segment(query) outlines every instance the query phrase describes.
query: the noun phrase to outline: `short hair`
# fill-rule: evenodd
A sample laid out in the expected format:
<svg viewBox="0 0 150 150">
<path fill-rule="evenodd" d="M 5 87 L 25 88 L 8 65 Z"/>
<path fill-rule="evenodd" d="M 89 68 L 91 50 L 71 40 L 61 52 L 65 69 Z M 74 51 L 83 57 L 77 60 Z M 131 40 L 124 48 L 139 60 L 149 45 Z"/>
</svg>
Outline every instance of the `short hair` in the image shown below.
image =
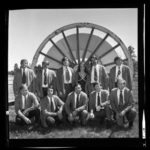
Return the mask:
<svg viewBox="0 0 150 150">
<path fill-rule="evenodd" d="M 80 83 L 76 83 L 74 86 L 74 90 L 77 86 L 80 86 L 81 88 L 81 84 Z"/>
<path fill-rule="evenodd" d="M 20 61 L 20 65 L 21 64 L 26 61 L 28 63 L 27 59 L 23 59 Z"/>
<path fill-rule="evenodd" d="M 22 89 L 28 89 L 27 85 L 26 84 L 22 84 L 19 89 L 20 92 Z"/>
<path fill-rule="evenodd" d="M 121 82 L 126 85 L 126 81 L 122 78 L 118 78 L 117 81 L 117 85 L 120 81 Z"/>
<path fill-rule="evenodd" d="M 94 58 L 95 60 L 99 60 L 98 59 L 94 54 L 91 58 L 91 59 Z"/>
<path fill-rule="evenodd" d="M 102 83 L 100 82 L 94 82 L 94 88 L 97 84 L 98 85 L 102 86 Z"/>
<path fill-rule="evenodd" d="M 115 64 L 117 60 L 121 60 L 122 61 L 121 57 L 118 56 L 114 58 L 114 62 Z"/>
<path fill-rule="evenodd" d="M 65 60 L 69 60 L 68 57 L 63 57 L 62 60 L 62 64 Z"/>
<path fill-rule="evenodd" d="M 49 65 L 49 61 L 43 61 L 42 64 L 46 64 L 48 66 Z"/>
</svg>

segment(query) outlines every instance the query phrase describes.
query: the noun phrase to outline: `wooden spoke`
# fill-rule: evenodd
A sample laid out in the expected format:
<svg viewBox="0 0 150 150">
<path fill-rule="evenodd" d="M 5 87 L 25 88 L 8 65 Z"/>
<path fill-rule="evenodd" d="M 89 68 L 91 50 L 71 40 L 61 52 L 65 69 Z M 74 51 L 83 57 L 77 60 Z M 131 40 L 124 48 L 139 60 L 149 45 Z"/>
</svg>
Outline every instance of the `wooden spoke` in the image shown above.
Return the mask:
<svg viewBox="0 0 150 150">
<path fill-rule="evenodd" d="M 87 42 L 86 47 L 83 54 L 82 58 L 82 62 L 84 62 L 84 58 L 85 59 L 88 48 L 89 44 L 90 44 L 91 38 L 93 34 L 94 28 L 92 28 L 92 29 Z"/>
<path fill-rule="evenodd" d="M 85 62 L 88 63 L 92 56 L 96 53 L 99 48 L 103 43 L 109 35 L 108 32 L 107 34 L 103 39 L 97 46 L 90 56 L 89 57 L 87 61 Z"/>
<path fill-rule="evenodd" d="M 119 46 L 121 45 L 119 44 L 117 44 L 117 45 L 113 47 L 100 56 L 99 59 L 100 59 L 112 51 Z"/>
<path fill-rule="evenodd" d="M 39 53 L 50 59 L 60 64 L 62 64 L 61 61 L 58 60 L 42 52 Z"/>
<path fill-rule="evenodd" d="M 67 57 L 58 46 L 54 43 L 52 39 L 49 39 L 55 47 L 60 53 L 63 57 Z M 68 58 L 69 59 L 69 63 L 72 64 L 72 61 Z"/>
<path fill-rule="evenodd" d="M 77 52 L 78 64 L 80 64 L 80 56 L 79 43 L 79 28 L 78 27 L 76 28 L 77 32 L 76 36 L 77 40 Z"/>
<path fill-rule="evenodd" d="M 75 64 L 77 64 L 74 56 L 72 52 L 71 48 L 67 39 L 63 31 L 62 32 L 63 36 L 65 41 L 70 53 L 73 60 Z"/>
</svg>

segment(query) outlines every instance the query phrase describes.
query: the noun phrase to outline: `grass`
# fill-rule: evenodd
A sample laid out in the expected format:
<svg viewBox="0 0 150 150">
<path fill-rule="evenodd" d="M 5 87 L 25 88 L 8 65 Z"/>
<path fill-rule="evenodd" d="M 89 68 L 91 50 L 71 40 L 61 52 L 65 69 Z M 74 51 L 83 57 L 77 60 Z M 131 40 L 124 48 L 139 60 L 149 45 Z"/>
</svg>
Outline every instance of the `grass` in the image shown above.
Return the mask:
<svg viewBox="0 0 150 150">
<path fill-rule="evenodd" d="M 77 125 L 73 127 L 69 125 L 63 125 L 54 127 L 56 128 L 49 129 L 45 129 L 41 127 L 37 127 L 30 130 L 25 126 L 26 127 L 21 127 L 16 125 L 15 122 L 15 117 L 14 106 L 10 106 L 9 109 L 10 114 L 9 117 L 9 138 L 12 139 L 33 139 L 52 138 L 138 138 L 139 136 L 139 123 L 138 114 L 135 120 L 133 128 L 129 130 L 130 129 L 122 129 L 115 125 L 110 128 L 111 129 L 106 129 L 105 124 L 101 125 L 99 125 L 95 123 L 89 123 L 87 126 L 83 127 L 79 125 Z M 138 113 L 138 88 L 137 80 L 134 80 L 133 85 L 133 92 L 134 98 L 136 102 L 136 109 Z M 9 91 L 12 91 L 12 89 L 9 89 Z"/>
</svg>

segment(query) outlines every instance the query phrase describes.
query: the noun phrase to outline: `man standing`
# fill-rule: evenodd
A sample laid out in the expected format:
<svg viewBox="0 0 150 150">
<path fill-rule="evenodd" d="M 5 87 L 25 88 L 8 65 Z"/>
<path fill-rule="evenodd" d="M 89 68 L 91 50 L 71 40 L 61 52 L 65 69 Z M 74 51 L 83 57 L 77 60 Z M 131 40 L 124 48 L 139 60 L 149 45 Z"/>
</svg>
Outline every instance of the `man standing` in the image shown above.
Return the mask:
<svg viewBox="0 0 150 150">
<path fill-rule="evenodd" d="M 40 104 L 41 104 L 41 122 L 43 127 L 51 127 L 57 122 L 63 121 L 61 120 L 63 119 L 62 112 L 64 104 L 64 103 L 57 95 L 53 95 L 53 88 L 51 88 L 51 87 L 47 89 L 48 93 L 46 97 L 45 96 L 43 100 L 42 100 Z"/>
<path fill-rule="evenodd" d="M 97 82 L 95 84 L 95 89 L 92 93 L 91 91 L 89 102 L 89 113 L 90 111 L 89 119 L 96 120 L 97 120 L 101 123 L 100 124 L 104 122 L 105 118 L 107 118 L 107 120 L 110 120 L 110 112 L 111 114 L 109 105 L 110 103 L 108 99 L 109 93 L 107 90 L 103 90 L 102 87 L 101 83 Z"/>
<path fill-rule="evenodd" d="M 37 75 L 36 84 L 36 89 L 39 97 L 42 98 L 46 96 L 47 96 L 47 91 L 48 87 L 53 86 L 54 92 L 55 94 L 56 92 L 56 75 L 55 71 L 48 69 L 49 63 L 48 61 L 43 61 L 42 64 L 42 69 L 38 71 Z"/>
<path fill-rule="evenodd" d="M 89 75 L 87 81 L 88 79 L 88 87 L 87 85 L 88 94 L 89 96 L 91 92 L 94 91 L 94 83 L 96 82 L 100 82 L 102 84 L 102 88 L 108 90 L 108 81 L 109 83 L 108 74 L 106 72 L 105 67 L 99 64 L 98 65 L 98 60 L 96 56 L 92 56 L 91 61 L 91 67 L 89 69 Z"/>
<path fill-rule="evenodd" d="M 75 91 L 72 92 L 68 95 L 67 100 L 65 105 L 65 109 L 68 119 L 69 122 L 72 123 L 78 121 L 78 120 L 81 121 L 81 125 L 86 125 L 86 124 L 88 113 L 87 108 L 88 110 L 88 99 L 87 94 L 81 91 L 82 89 L 81 90 L 81 85 L 79 84 L 78 83 L 75 87 Z"/>
<path fill-rule="evenodd" d="M 130 68 L 127 66 L 122 64 L 122 59 L 119 57 L 115 57 L 114 61 L 116 65 L 115 66 L 111 68 L 110 72 L 109 83 L 109 88 L 110 92 L 113 88 L 117 87 L 117 80 L 118 78 L 122 78 L 126 81 L 126 85 L 128 89 L 132 90 L 132 84 L 131 75 Z"/>
<path fill-rule="evenodd" d="M 125 88 L 126 84 L 126 81 L 122 79 L 118 79 L 117 82 L 118 88 L 116 88 L 112 89 L 111 94 L 110 92 L 110 97 L 109 97 L 112 110 L 113 111 L 118 125 L 123 126 L 125 125 L 125 116 L 126 118 L 127 119 L 129 124 L 129 128 L 131 128 L 133 126 L 133 122 L 136 116 L 136 111 L 134 107 L 133 95 L 132 94 L 130 90 L 126 87 Z"/>
<path fill-rule="evenodd" d="M 25 125 L 25 124 L 27 125 L 33 123 L 34 121 L 34 123 L 38 124 L 40 120 L 40 116 L 39 103 L 36 97 L 33 93 L 29 92 L 27 86 L 25 85 L 21 85 L 19 95 L 18 94 L 15 100 L 15 111 L 17 115 L 16 118 L 16 123 L 19 125 Z M 32 122 L 32 118 L 33 118 L 33 122 Z"/>
<path fill-rule="evenodd" d="M 33 70 L 29 68 L 28 67 L 28 61 L 26 59 L 22 59 L 20 63 L 21 65 L 20 69 L 17 69 L 17 70 L 14 76 L 13 85 L 13 89 L 15 97 L 19 94 L 18 91 L 19 93 L 19 89 L 22 84 L 25 84 L 30 92 L 34 92 L 35 90 L 35 75 Z"/>
<path fill-rule="evenodd" d="M 67 57 L 64 57 L 62 60 L 63 66 L 57 70 L 57 89 L 58 95 L 65 103 L 67 98 L 67 97 L 69 93 L 73 91 L 74 73 L 73 69 L 70 67 L 69 66 L 69 61 Z"/>
</svg>

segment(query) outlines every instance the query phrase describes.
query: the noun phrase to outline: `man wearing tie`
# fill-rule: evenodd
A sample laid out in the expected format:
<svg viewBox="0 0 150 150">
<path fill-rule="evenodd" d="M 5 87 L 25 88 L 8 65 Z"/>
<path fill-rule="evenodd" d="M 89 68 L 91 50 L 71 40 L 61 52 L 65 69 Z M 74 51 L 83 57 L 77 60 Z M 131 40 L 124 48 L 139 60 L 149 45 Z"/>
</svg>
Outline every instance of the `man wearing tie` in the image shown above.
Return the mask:
<svg viewBox="0 0 150 150">
<path fill-rule="evenodd" d="M 111 68 L 110 72 L 109 83 L 109 88 L 110 92 L 113 88 L 117 87 L 117 80 L 118 78 L 122 78 L 126 81 L 126 85 L 128 89 L 132 90 L 132 84 L 131 75 L 130 68 L 127 66 L 122 64 L 122 59 L 120 57 L 116 57 L 115 56 L 114 61 L 116 65 L 115 66 Z"/>
<path fill-rule="evenodd" d="M 98 60 L 96 56 L 92 56 L 91 61 L 91 67 L 89 67 L 89 75 L 87 81 L 88 83 L 87 88 L 88 94 L 89 96 L 91 92 L 94 91 L 94 83 L 96 82 L 100 82 L 102 84 L 102 88 L 108 90 L 108 81 L 109 83 L 108 74 L 106 72 L 105 67 L 99 64 L 98 65 Z"/>
<path fill-rule="evenodd" d="M 15 99 L 15 111 L 17 115 L 16 118 L 16 122 L 18 125 L 22 125 L 35 123 L 38 124 L 40 120 L 39 117 L 40 119 L 40 114 L 39 103 L 36 97 L 33 93 L 29 92 L 27 86 L 25 85 L 21 85 L 19 94 Z M 33 118 L 33 123 L 32 121 Z"/>
<path fill-rule="evenodd" d="M 134 107 L 134 103 L 133 96 L 130 90 L 126 87 L 125 88 L 126 84 L 126 81 L 123 79 L 118 79 L 117 82 L 118 88 L 116 88 L 112 89 L 112 90 L 109 97 L 110 102 L 112 110 L 114 113 L 117 124 L 121 126 L 125 126 L 127 125 L 125 121 L 125 117 L 127 119 L 129 127 L 130 129 L 133 125 L 133 122 L 136 116 L 136 111 Z"/>
<path fill-rule="evenodd" d="M 63 66 L 57 70 L 57 74 L 56 72 L 57 78 L 57 89 L 58 95 L 65 103 L 67 98 L 67 97 L 69 93 L 73 91 L 74 77 L 74 72 L 72 68 L 70 67 L 69 66 L 69 61 L 67 57 L 64 57 L 62 60 Z"/>
<path fill-rule="evenodd" d="M 17 70 L 14 76 L 13 85 L 13 89 L 15 97 L 19 94 L 18 91 L 19 93 L 19 89 L 22 84 L 26 84 L 28 88 L 29 91 L 31 92 L 35 92 L 35 75 L 33 70 L 28 67 L 28 61 L 26 59 L 22 59 L 20 63 L 21 65 L 20 69 L 17 69 Z"/>
<path fill-rule="evenodd" d="M 86 125 L 87 119 L 86 121 L 88 114 L 88 99 L 87 94 L 81 91 L 82 89 L 81 90 L 81 86 L 80 84 L 76 84 L 75 87 L 75 91 L 71 92 L 68 96 L 65 104 L 65 109 L 67 116 L 67 118 L 70 123 L 74 123 L 80 121 L 81 121 L 81 125 Z"/>
<path fill-rule="evenodd" d="M 109 93 L 107 90 L 103 90 L 102 87 L 101 83 L 97 82 L 95 84 L 95 90 L 92 92 L 91 92 L 89 100 L 89 119 L 92 120 L 97 120 L 102 124 L 107 117 L 107 121 L 109 120 L 110 122 L 110 107 L 109 105 L 110 103 L 108 99 Z"/>
<path fill-rule="evenodd" d="M 37 73 L 36 86 L 36 90 L 38 94 L 39 97 L 42 98 L 46 96 L 47 96 L 47 91 L 48 87 L 53 86 L 54 92 L 56 95 L 56 75 L 55 71 L 48 69 L 49 63 L 48 61 L 43 61 L 42 64 L 42 69 L 38 71 L 40 72 Z"/>
<path fill-rule="evenodd" d="M 51 127 L 55 125 L 57 123 L 61 123 L 61 122 L 63 118 L 62 112 L 64 104 L 64 103 L 57 95 L 53 95 L 53 87 L 52 89 L 51 87 L 47 89 L 47 93 L 48 93 L 46 97 L 45 96 L 43 100 L 42 100 L 40 104 L 41 104 L 41 122 L 43 127 Z"/>
</svg>

